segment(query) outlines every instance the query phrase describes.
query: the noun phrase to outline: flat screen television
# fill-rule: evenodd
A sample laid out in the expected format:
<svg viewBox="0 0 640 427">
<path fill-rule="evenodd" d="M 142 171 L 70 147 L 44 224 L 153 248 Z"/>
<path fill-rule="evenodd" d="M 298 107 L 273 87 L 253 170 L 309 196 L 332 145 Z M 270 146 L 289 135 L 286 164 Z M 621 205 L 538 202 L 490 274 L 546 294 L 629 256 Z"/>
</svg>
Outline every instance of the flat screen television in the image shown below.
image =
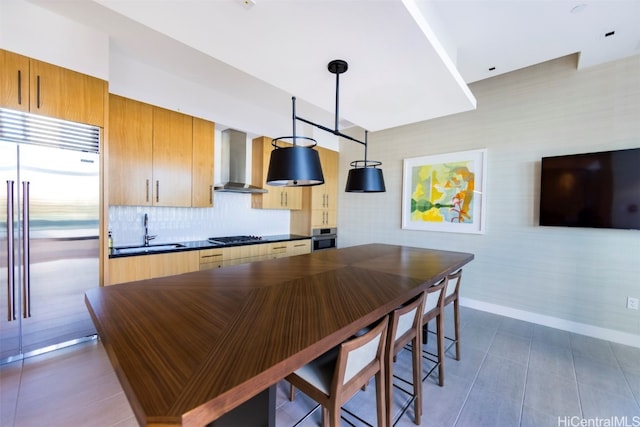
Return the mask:
<svg viewBox="0 0 640 427">
<path fill-rule="evenodd" d="M 539 225 L 546 226 L 628 229 L 640 230 L 640 148 L 632 148 L 612 151 L 545 157 L 541 159 L 541 175 Z"/>
</svg>

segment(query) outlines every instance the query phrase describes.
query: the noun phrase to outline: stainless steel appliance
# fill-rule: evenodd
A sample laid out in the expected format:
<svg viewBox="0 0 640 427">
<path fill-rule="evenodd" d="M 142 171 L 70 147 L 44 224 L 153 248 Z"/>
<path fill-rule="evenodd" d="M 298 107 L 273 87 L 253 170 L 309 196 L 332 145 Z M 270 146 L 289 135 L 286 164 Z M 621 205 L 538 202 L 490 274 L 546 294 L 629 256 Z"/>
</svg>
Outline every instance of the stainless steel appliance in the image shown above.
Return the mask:
<svg viewBox="0 0 640 427">
<path fill-rule="evenodd" d="M 250 236 L 242 235 L 240 236 L 216 237 L 212 237 L 208 238 L 209 242 L 222 245 L 233 244 L 243 244 L 256 243 L 262 241 L 262 237 L 258 236 Z"/>
<path fill-rule="evenodd" d="M 214 189 L 218 192 L 253 193 L 267 193 L 268 190 L 246 183 L 248 178 L 247 173 L 246 154 L 248 141 L 246 133 L 231 129 L 226 129 L 221 132 L 220 146 L 221 168 L 221 172 L 222 184 L 217 184 Z"/>
<path fill-rule="evenodd" d="M 99 154 L 100 128 L 67 122 L 0 108 L 0 282 L 4 290 L 0 298 L 0 363 L 39 353 L 96 333 L 84 302 L 84 291 L 99 286 Z"/>
<path fill-rule="evenodd" d="M 336 248 L 337 246 L 337 228 L 321 228 L 317 229 L 312 229 L 312 251 L 322 250 Z"/>
</svg>

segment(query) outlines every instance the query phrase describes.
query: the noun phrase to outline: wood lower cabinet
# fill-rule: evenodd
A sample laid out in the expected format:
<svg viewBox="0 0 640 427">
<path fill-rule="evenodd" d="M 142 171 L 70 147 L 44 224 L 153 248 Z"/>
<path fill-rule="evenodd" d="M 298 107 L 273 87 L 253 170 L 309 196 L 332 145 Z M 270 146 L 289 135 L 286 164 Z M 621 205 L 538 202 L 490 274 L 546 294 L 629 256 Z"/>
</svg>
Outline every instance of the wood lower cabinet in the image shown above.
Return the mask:
<svg viewBox="0 0 640 427">
<path fill-rule="evenodd" d="M 287 242 L 280 242 L 276 243 L 273 243 L 269 245 L 269 252 L 270 258 L 276 258 L 287 257 L 288 255 L 288 246 Z"/>
<path fill-rule="evenodd" d="M 275 187 L 266 185 L 266 180 L 271 154 L 273 147 L 271 144 L 272 139 L 267 137 L 261 137 L 253 139 L 252 152 L 252 185 L 267 188 L 268 192 L 255 194 L 251 195 L 252 208 L 263 209 L 275 209 L 296 210 L 302 208 L 302 188 L 298 187 Z"/>
<path fill-rule="evenodd" d="M 300 240 L 287 242 L 287 256 L 294 256 L 298 255 L 307 254 L 311 252 L 311 239 L 306 239 L 304 240 Z"/>
<path fill-rule="evenodd" d="M 136 256 L 109 259 L 108 263 L 109 275 L 108 281 L 110 285 L 134 281 L 154 278 L 185 273 L 199 270 L 199 260 L 198 251 L 185 251 L 183 252 L 167 253 Z"/>
<path fill-rule="evenodd" d="M 268 259 L 299 255 L 311 252 L 311 239 L 238 246 L 223 248 L 216 248 L 168 253 L 112 258 L 108 259 L 108 285 L 111 285 L 197 271 L 218 268 Z"/>
<path fill-rule="evenodd" d="M 108 83 L 104 80 L 20 55 L 4 50 L 0 50 L 0 106 L 70 121 L 95 125 L 104 128 L 105 118 L 105 111 L 104 106 L 107 93 Z"/>
<path fill-rule="evenodd" d="M 311 239 L 306 239 L 304 240 L 288 241 L 284 242 L 272 243 L 270 246 L 270 252 L 271 258 L 279 258 L 299 255 L 306 254 L 311 252 Z"/>
<path fill-rule="evenodd" d="M 205 270 L 240 264 L 267 259 L 269 253 L 268 249 L 269 245 L 265 244 L 258 244 L 254 245 L 236 246 L 235 247 L 200 250 L 200 259 L 199 270 Z"/>
<path fill-rule="evenodd" d="M 213 175 L 214 123 L 126 98 L 110 94 L 109 124 L 108 163 L 110 184 L 109 193 L 109 205 L 145 206 L 213 207 Z"/>
<path fill-rule="evenodd" d="M 211 269 L 220 268 L 224 266 L 224 255 L 225 249 L 221 248 L 216 248 L 214 249 L 207 249 L 199 251 L 199 270 L 206 270 Z"/>
<path fill-rule="evenodd" d="M 212 269 L 269 259 L 299 255 L 311 252 L 311 239 L 302 239 L 304 240 L 287 241 L 281 242 L 239 246 L 224 248 L 205 249 L 199 251 L 199 269 L 202 270 Z"/>
<path fill-rule="evenodd" d="M 256 244 L 254 245 L 250 245 L 231 247 L 225 249 L 225 255 L 224 266 L 227 266 L 241 264 L 268 259 L 269 251 L 268 244 Z"/>
</svg>

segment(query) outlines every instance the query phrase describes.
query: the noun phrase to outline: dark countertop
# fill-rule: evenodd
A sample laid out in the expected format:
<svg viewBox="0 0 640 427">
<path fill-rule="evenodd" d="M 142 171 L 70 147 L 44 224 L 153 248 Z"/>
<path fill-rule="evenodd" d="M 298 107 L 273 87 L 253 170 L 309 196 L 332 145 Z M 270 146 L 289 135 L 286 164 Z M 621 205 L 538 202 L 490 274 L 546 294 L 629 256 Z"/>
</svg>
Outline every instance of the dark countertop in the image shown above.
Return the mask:
<svg viewBox="0 0 640 427">
<path fill-rule="evenodd" d="M 123 248 L 129 248 L 134 246 L 117 247 L 110 249 L 109 258 L 117 258 L 135 256 L 141 256 L 164 253 L 220 248 L 224 248 L 238 246 L 273 243 L 286 241 L 290 241 L 310 239 L 311 236 L 298 235 L 294 234 L 283 234 L 281 235 L 272 235 L 262 236 L 261 241 L 253 241 L 248 243 L 228 244 L 219 244 L 210 242 L 206 240 L 179 242 L 160 243 L 155 246 L 175 244 L 182 245 L 180 247 L 163 250 L 156 250 L 148 252 L 131 253 L 117 254 L 118 249 Z M 152 247 L 155 245 L 149 245 Z"/>
</svg>

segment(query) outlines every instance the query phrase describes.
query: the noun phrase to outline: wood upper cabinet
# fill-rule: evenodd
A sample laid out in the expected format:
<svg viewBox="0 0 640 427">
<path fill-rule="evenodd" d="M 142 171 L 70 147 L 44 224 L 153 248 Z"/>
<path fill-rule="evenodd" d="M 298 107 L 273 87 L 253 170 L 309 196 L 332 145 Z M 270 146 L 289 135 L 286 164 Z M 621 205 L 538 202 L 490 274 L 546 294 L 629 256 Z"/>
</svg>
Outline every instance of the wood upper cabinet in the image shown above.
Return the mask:
<svg viewBox="0 0 640 427">
<path fill-rule="evenodd" d="M 103 80 L 67 69 L 0 49 L 0 105 L 5 107 L 61 119 L 104 127 L 104 103 L 107 90 L 107 82 Z"/>
<path fill-rule="evenodd" d="M 291 212 L 291 221 L 290 232 L 294 234 L 310 235 L 315 228 L 324 228 L 337 227 L 338 172 L 338 152 L 319 147 L 317 147 L 320 157 L 325 183 L 321 185 L 304 188 L 302 194 L 302 210 Z"/>
<path fill-rule="evenodd" d="M 191 207 L 191 179 L 193 148 L 193 117 L 158 107 L 154 107 L 153 126 L 153 205 L 161 206 Z"/>
<path fill-rule="evenodd" d="M 214 123 L 111 94 L 110 98 L 109 117 L 109 203 L 113 205 L 195 207 L 209 207 L 213 205 L 213 175 Z"/>
<path fill-rule="evenodd" d="M 273 148 L 271 144 L 272 139 L 264 136 L 253 139 L 252 152 L 252 185 L 267 188 L 268 192 L 264 193 L 252 194 L 252 208 L 265 209 L 276 209 L 297 210 L 302 208 L 302 187 L 275 187 L 266 185 L 266 179 L 270 160 L 271 152 Z"/>
<path fill-rule="evenodd" d="M 214 165 L 214 123 L 198 118 L 193 117 L 193 142 L 192 171 L 192 207 L 213 207 L 213 187 Z"/>
<path fill-rule="evenodd" d="M 316 148 L 319 152 L 325 183 L 321 185 L 311 187 L 311 201 L 310 201 L 312 213 L 312 228 L 316 228 L 337 227 L 337 208 L 338 186 L 338 153 L 334 151 L 322 148 Z"/>
<path fill-rule="evenodd" d="M 337 227 L 337 211 L 334 209 L 331 210 L 327 209 L 321 209 L 317 210 L 311 210 L 311 229 L 318 228 L 324 228 Z"/>
<path fill-rule="evenodd" d="M 0 50 L 0 105 L 11 109 L 29 112 L 29 102 L 30 97 L 29 93 L 30 85 L 29 80 L 30 58 L 4 50 Z"/>
<path fill-rule="evenodd" d="M 153 106 L 111 94 L 109 100 L 109 130 L 108 153 L 109 187 L 109 205 L 135 205 L 148 206 L 152 205 L 153 149 Z"/>
</svg>

